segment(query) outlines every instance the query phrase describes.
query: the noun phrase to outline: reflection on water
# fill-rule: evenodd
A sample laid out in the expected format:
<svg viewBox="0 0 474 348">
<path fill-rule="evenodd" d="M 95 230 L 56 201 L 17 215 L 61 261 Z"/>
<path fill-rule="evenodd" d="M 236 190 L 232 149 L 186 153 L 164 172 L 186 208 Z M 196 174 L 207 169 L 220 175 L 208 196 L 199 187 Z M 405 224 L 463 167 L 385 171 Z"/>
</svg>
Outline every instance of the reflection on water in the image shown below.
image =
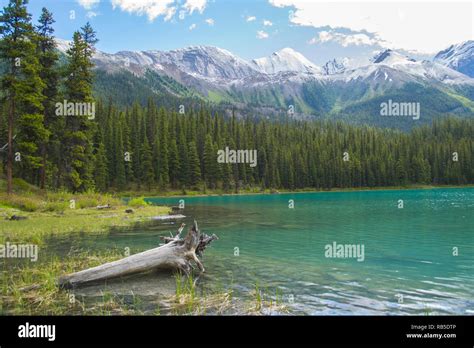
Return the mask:
<svg viewBox="0 0 474 348">
<path fill-rule="evenodd" d="M 474 189 L 448 189 L 444 190 L 423 190 L 319 193 L 205 197 L 186 197 L 185 221 L 189 227 L 194 219 L 198 221 L 201 230 L 209 234 L 215 233 L 220 239 L 214 242 L 204 255 L 206 273 L 199 282 L 203 288 L 233 288 L 236 298 L 247 298 L 257 282 L 266 294 L 274 294 L 277 288 L 294 313 L 321 315 L 382 314 L 474 314 L 474 218 L 472 212 L 474 205 Z M 64 258 L 71 249 L 92 250 L 123 249 L 129 247 L 132 253 L 155 247 L 160 243 L 159 237 L 176 231 L 178 225 L 165 224 L 156 221 L 130 229 L 113 231 L 107 235 L 80 235 L 76 238 L 56 238 L 48 242 L 49 252 Z M 121 294 L 133 293 L 154 298 L 158 295 L 173 293 L 175 282 L 170 273 L 151 273 L 76 290 L 82 296 L 96 296 L 106 289 Z M 364 244 L 366 260 L 325 258 L 325 245 L 333 243 Z M 176 205 L 179 198 L 149 199 L 158 204 Z M 295 200 L 295 209 L 288 209 L 288 199 Z M 398 199 L 404 199 L 404 209 L 397 209 Z M 458 248 L 459 256 L 453 256 L 453 248 Z"/>
</svg>

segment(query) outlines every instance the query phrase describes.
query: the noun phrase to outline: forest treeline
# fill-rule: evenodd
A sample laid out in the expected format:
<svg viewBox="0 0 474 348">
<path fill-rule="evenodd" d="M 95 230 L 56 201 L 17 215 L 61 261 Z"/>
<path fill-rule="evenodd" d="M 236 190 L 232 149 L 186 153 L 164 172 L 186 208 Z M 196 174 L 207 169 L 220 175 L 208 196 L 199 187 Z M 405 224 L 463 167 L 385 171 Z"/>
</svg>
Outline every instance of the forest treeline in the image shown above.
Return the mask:
<svg viewBox="0 0 474 348">
<path fill-rule="evenodd" d="M 73 191 L 90 190 L 181 189 L 223 189 L 229 191 L 251 187 L 296 189 L 301 188 L 331 188 L 390 186 L 413 184 L 465 184 L 474 182 L 473 146 L 474 121 L 456 118 L 438 119 L 430 126 L 415 128 L 410 133 L 366 126 L 353 126 L 340 122 L 301 121 L 275 122 L 264 120 L 230 118 L 214 113 L 205 107 L 180 114 L 178 105 L 175 111 L 161 108 L 151 99 L 145 108 L 136 103 L 133 107 L 123 110 L 115 106 L 113 101 L 97 102 L 94 131 L 91 135 L 92 150 L 81 164 L 90 168 L 83 172 L 89 174 L 78 178 L 79 187 L 70 186 L 67 174 L 60 169 L 64 148 L 61 140 L 64 133 L 63 127 L 55 127 L 53 139 L 59 140 L 48 145 L 46 186 L 53 189 L 63 188 Z M 248 163 L 218 163 L 218 150 L 231 149 L 257 149 L 257 166 L 252 168 Z M 28 176 L 19 165 L 14 174 L 34 184 L 39 184 L 40 175 Z"/>
<path fill-rule="evenodd" d="M 176 110 L 166 110 L 157 106 L 151 99 L 147 107 L 141 107 L 137 104 L 128 110 L 120 111 L 111 103 L 98 103 L 97 120 L 98 130 L 95 140 L 95 184 L 99 190 L 141 188 L 204 188 L 231 190 L 249 187 L 297 189 L 313 187 L 319 189 L 338 187 L 389 186 L 412 184 L 460 184 L 473 183 L 474 176 L 473 149 L 474 121 L 452 118 L 434 121 L 433 125 L 414 129 L 409 133 L 386 129 L 352 126 L 339 122 L 274 122 L 263 120 L 228 118 L 211 112 L 206 108 L 181 114 Z M 253 168 L 247 163 L 235 164 L 218 162 L 218 150 L 231 149 L 257 149 L 257 165 Z"/>
<path fill-rule="evenodd" d="M 73 192 L 88 191 L 175 189 L 222 189 L 229 192 L 249 187 L 294 189 L 307 188 L 325 189 L 331 188 L 391 186 L 411 184 L 465 184 L 474 182 L 473 144 L 474 120 L 449 118 L 435 120 L 432 125 L 415 128 L 408 133 L 394 130 L 364 126 L 352 126 L 342 122 L 289 120 L 276 122 L 259 118 L 241 118 L 225 116 L 203 104 L 196 108 L 163 107 L 151 96 L 145 106 L 137 102 L 130 107 L 125 107 L 113 100 L 93 99 L 94 72 L 91 60 L 97 38 L 89 23 L 73 34 L 73 40 L 62 65 L 54 43 L 52 14 L 44 8 L 37 25 L 33 25 L 24 0 L 11 0 L 0 15 L 0 58 L 6 67 L 1 77 L 0 146 L 7 145 L 2 153 L 2 172 L 9 180 L 15 176 L 46 189 L 65 189 Z M 227 148 L 257 150 L 257 165 L 222 163 L 217 162 L 218 151 Z M 65 101 L 75 103 L 94 103 L 95 116 L 57 115 L 56 103 Z"/>
</svg>

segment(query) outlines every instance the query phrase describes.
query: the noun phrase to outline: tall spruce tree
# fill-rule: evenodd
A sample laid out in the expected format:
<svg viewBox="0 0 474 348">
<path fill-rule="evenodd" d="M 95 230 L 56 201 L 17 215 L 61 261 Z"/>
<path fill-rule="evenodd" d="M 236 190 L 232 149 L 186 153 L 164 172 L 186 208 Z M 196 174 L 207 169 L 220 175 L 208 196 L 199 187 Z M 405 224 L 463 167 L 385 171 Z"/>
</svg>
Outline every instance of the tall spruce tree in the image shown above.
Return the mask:
<svg viewBox="0 0 474 348">
<path fill-rule="evenodd" d="M 164 109 L 162 107 L 159 112 L 159 130 L 158 134 L 159 146 L 158 159 L 159 157 L 159 182 L 161 187 L 165 188 L 168 184 L 170 179 L 169 176 L 169 160 L 168 137 L 169 139 L 168 130 L 168 125 L 167 116 Z"/>
<path fill-rule="evenodd" d="M 199 157 L 196 144 L 194 141 L 188 142 L 188 163 L 189 167 L 188 178 L 188 187 L 192 188 L 196 188 L 201 178 L 201 174 Z"/>
<path fill-rule="evenodd" d="M 20 153 L 18 157 L 21 169 L 20 175 L 35 183 L 37 171 L 41 166 L 41 159 L 38 144 L 42 143 L 48 135 L 43 124 L 43 97 L 42 92 L 44 85 L 39 74 L 40 68 L 36 52 L 37 37 L 31 22 L 31 16 L 27 10 L 27 0 L 10 0 L 9 4 L 4 8 L 0 16 L 0 57 L 7 65 L 7 70 L 0 81 L 4 92 L 2 96 L 7 100 L 8 108 L 8 124 L 7 185 L 7 193 L 12 194 L 13 165 L 14 147 L 13 141 L 14 131 L 18 133 L 16 150 Z"/>
<path fill-rule="evenodd" d="M 60 143 L 60 136 L 62 128 L 62 123 L 61 119 L 55 116 L 55 102 L 57 101 L 58 93 L 59 76 L 57 63 L 59 58 L 53 34 L 54 30 L 52 26 L 54 22 L 53 14 L 43 7 L 41 15 L 38 21 L 39 23 L 36 27 L 38 44 L 37 48 L 40 66 L 39 74 L 45 85 L 43 92 L 43 118 L 44 126 L 48 132 L 46 138 L 41 145 L 41 152 L 42 162 L 39 183 L 41 189 L 45 189 L 47 165 L 47 158 L 48 154 L 57 154 Z M 57 159 L 53 158 L 53 161 Z"/>
<path fill-rule="evenodd" d="M 204 171 L 203 175 L 206 183 L 206 186 L 212 189 L 216 186 L 218 166 L 217 159 L 217 152 L 214 147 L 212 141 L 211 135 L 209 133 L 205 138 L 204 150 L 203 157 L 203 165 Z"/>
<path fill-rule="evenodd" d="M 65 157 L 63 168 L 67 187 L 74 192 L 79 191 L 85 191 L 94 187 L 93 174 L 93 152 L 92 139 L 94 132 L 94 125 L 87 115 L 75 115 L 66 117 L 66 128 L 64 133 L 63 142 Z M 85 103 L 90 104 L 95 103 L 92 94 L 93 74 L 92 70 L 93 64 L 91 60 L 94 49 L 94 45 L 97 41 L 95 34 L 88 22 L 85 27 L 81 28 L 81 32 L 75 32 L 73 36 L 73 44 L 67 52 L 68 63 L 66 69 L 65 95 L 68 103 L 73 103 L 79 105 Z"/>
<path fill-rule="evenodd" d="M 141 152 L 142 175 L 141 180 L 146 186 L 149 191 L 154 181 L 154 176 L 152 157 L 152 151 L 146 136 L 142 145 Z"/>
<path fill-rule="evenodd" d="M 179 157 L 179 153 L 175 138 L 173 136 L 171 139 L 170 137 L 169 148 L 169 175 L 171 184 L 173 188 L 177 188 L 178 183 L 180 178 L 181 162 L 180 158 Z"/>
</svg>

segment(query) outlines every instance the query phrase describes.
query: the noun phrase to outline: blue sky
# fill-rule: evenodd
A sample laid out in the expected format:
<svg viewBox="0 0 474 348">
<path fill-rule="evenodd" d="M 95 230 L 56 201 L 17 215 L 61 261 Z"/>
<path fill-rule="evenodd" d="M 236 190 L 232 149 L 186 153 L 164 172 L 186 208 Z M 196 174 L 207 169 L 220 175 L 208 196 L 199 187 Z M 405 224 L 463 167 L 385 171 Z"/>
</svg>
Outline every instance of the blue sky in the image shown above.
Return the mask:
<svg viewBox="0 0 474 348">
<path fill-rule="evenodd" d="M 30 0 L 29 9 L 36 21 L 42 7 L 46 7 L 54 13 L 56 36 L 63 39 L 71 39 L 73 31 L 89 21 L 98 33 L 99 42 L 96 48 L 111 53 L 122 50 L 169 50 L 192 45 L 212 45 L 224 48 L 246 59 L 262 57 L 285 47 L 290 47 L 298 51 L 317 64 L 322 64 L 332 58 L 352 57 L 355 64 L 365 61 L 379 51 L 386 48 L 404 49 L 414 57 L 426 57 L 452 44 L 473 38 L 472 3 L 468 1 L 443 3 L 422 1 L 418 3 L 380 1 L 376 2 L 334 1 L 330 4 L 317 0 L 312 1 L 302 0 L 67 0 Z M 0 0 L 1 7 L 5 6 L 8 0 Z"/>
</svg>

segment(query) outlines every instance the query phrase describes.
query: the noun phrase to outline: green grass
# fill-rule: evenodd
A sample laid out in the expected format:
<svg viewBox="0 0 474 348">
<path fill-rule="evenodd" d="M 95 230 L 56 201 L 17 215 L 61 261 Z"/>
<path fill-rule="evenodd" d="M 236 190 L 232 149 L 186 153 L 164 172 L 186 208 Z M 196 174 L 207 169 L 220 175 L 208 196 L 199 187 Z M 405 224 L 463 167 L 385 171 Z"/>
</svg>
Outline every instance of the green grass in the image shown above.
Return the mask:
<svg viewBox="0 0 474 348">
<path fill-rule="evenodd" d="M 229 101 L 232 99 L 230 98 L 224 94 L 219 93 L 215 91 L 209 91 L 207 96 L 210 102 L 217 103 Z"/>
<path fill-rule="evenodd" d="M 470 109 L 470 111 L 474 111 L 474 102 L 469 99 L 468 98 L 458 94 L 454 93 L 448 91 L 447 94 L 460 102 L 465 107 Z"/>
<path fill-rule="evenodd" d="M 75 194 L 64 192 L 43 192 L 20 180 L 15 180 L 15 193 L 11 195 L 0 193 L 0 219 L 4 221 L 0 222 L 0 243 L 7 241 L 14 242 L 42 244 L 45 238 L 51 235 L 57 234 L 101 232 L 107 232 L 113 227 L 126 227 L 148 219 L 153 216 L 168 214 L 170 209 L 164 206 L 156 206 L 145 203 L 143 197 L 130 199 L 134 210 L 133 215 L 125 212 L 129 207 L 120 197 L 109 194 L 90 192 Z M 26 220 L 14 221 L 8 220 L 14 215 L 26 217 Z M 97 209 L 97 206 L 108 205 L 112 207 L 108 209 Z M 5 184 L 4 180 L 0 180 L 0 186 Z"/>
<path fill-rule="evenodd" d="M 9 208 L 0 208 L 0 215 L 7 217 L 14 214 L 27 217 L 27 220 L 15 221 L 3 221 L 0 225 L 0 243 L 8 240 L 11 242 L 31 243 L 42 244 L 45 238 L 52 235 L 76 233 L 107 232 L 113 227 L 125 227 L 133 225 L 141 221 L 145 221 L 151 217 L 166 214 L 170 211 L 168 207 L 155 206 L 150 205 L 146 207 L 137 208 L 133 214 L 124 213 L 127 206 L 117 206 L 111 209 L 103 210 L 99 210 L 91 208 L 75 209 L 68 209 L 61 213 L 49 212 L 27 212 Z"/>
<path fill-rule="evenodd" d="M 46 263 L 15 267 L 14 271 L 3 267 L 0 277 L 2 286 L 0 290 L 0 315 L 62 315 L 66 314 L 75 315 L 109 315 L 113 314 L 128 315 L 137 315 L 142 314 L 141 305 L 141 300 L 132 293 L 133 299 L 132 304 L 125 304 L 123 298 L 105 291 L 100 300 L 91 305 L 86 305 L 83 299 L 68 291 L 60 289 L 56 283 L 58 275 L 65 274 L 92 267 L 121 258 L 124 254 L 117 250 L 110 250 L 106 252 L 80 252 L 62 260 L 55 258 Z M 37 287 L 31 288 L 32 285 L 38 285 Z"/>
<path fill-rule="evenodd" d="M 65 192 L 45 193 L 20 181 L 12 195 L 0 194 L 0 218 L 4 219 L 0 224 L 0 243 L 33 243 L 41 246 L 50 236 L 59 235 L 72 236 L 77 233 L 108 233 L 112 227 L 125 227 L 145 221 L 150 217 L 170 213 L 169 207 L 148 204 L 143 197 L 131 198 L 128 203 L 116 196 L 91 192 L 75 195 Z M 53 257 L 46 262 L 22 263 L 4 259 L 0 260 L 3 266 L 0 271 L 0 315 L 144 315 L 143 298 L 131 292 L 132 301 L 125 301 L 125 295 L 117 295 L 104 290 L 100 299 L 94 300 L 76 297 L 72 292 L 61 289 L 57 286 L 57 280 L 60 276 L 92 267 L 125 257 L 122 251 L 112 249 L 105 251 L 90 251 L 72 252 L 65 258 Z M 168 300 L 169 307 L 161 308 L 163 302 L 161 298 L 152 312 L 156 314 L 203 314 L 210 309 L 217 314 L 224 311 L 230 303 L 230 293 L 198 294 L 193 277 L 177 279 L 177 294 Z M 13 215 L 24 216 L 26 220 L 15 221 L 5 220 Z M 111 209 L 96 209 L 97 205 L 111 204 Z M 124 212 L 133 206 L 133 214 Z M 71 206 L 71 199 L 75 204 Z"/>
<path fill-rule="evenodd" d="M 129 208 L 121 199 L 108 195 L 89 193 L 74 195 L 63 192 L 43 194 L 39 192 L 22 192 L 11 195 L 0 195 L 0 219 L 7 219 L 13 215 L 24 216 L 27 220 L 13 221 L 0 221 L 0 243 L 30 243 L 41 245 L 52 235 L 73 235 L 79 233 L 108 233 L 112 227 L 126 227 L 146 220 L 150 217 L 169 213 L 169 207 L 148 205 L 134 208 L 134 214 L 124 212 Z M 89 315 L 132 314 L 137 315 L 142 314 L 141 299 L 132 294 L 133 298 L 132 305 L 128 305 L 118 296 L 103 296 L 103 300 L 87 306 L 81 299 L 76 298 L 71 304 L 69 292 L 58 288 L 56 283 L 59 276 L 103 264 L 123 257 L 123 252 L 111 250 L 103 252 L 84 251 L 80 253 L 73 253 L 62 259 L 53 258 L 47 262 L 36 262 L 24 264 L 4 259 L 0 260 L 3 264 L 0 273 L 0 315 L 53 315 L 72 314 Z M 95 206 L 109 204 L 112 208 L 100 210 Z M 75 208 L 71 208 L 70 201 L 75 199 Z M 25 289 L 37 284 L 31 289 Z"/>
<path fill-rule="evenodd" d="M 196 285 L 197 281 L 191 273 L 189 276 L 184 276 L 180 273 L 175 274 L 176 289 L 175 294 L 164 301 L 170 310 L 170 314 L 175 315 L 193 315 L 216 314 L 222 314 L 227 313 L 233 310 L 232 295 L 232 290 L 217 290 L 206 292 L 202 289 L 198 294 L 198 289 Z"/>
<path fill-rule="evenodd" d="M 281 290 L 275 287 L 275 295 L 273 296 L 270 295 L 271 291 L 266 287 L 262 290 L 257 280 L 255 283 L 254 289 L 251 295 L 253 296 L 253 304 L 252 301 L 246 310 L 246 314 L 252 315 L 273 314 L 286 314 L 290 312 L 290 308 L 285 304 L 283 302 L 283 298 Z"/>
</svg>

